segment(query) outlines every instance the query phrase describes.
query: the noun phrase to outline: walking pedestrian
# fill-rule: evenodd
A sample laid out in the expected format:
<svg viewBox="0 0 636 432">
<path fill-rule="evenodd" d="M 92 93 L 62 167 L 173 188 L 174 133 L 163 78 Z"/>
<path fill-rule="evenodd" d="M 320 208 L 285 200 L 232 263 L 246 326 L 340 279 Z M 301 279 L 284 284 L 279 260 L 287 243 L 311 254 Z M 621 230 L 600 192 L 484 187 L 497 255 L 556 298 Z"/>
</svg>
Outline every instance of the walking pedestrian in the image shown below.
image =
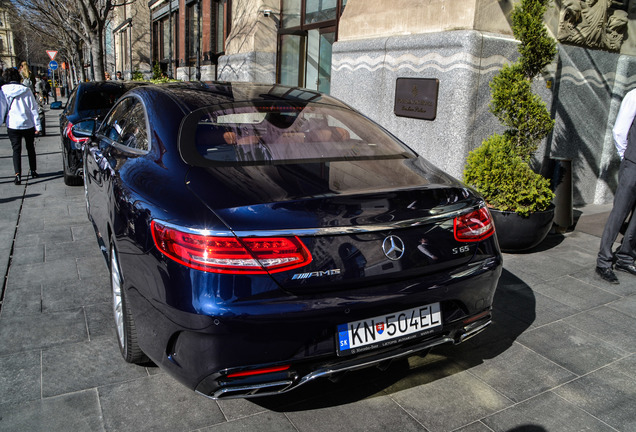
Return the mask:
<svg viewBox="0 0 636 432">
<path fill-rule="evenodd" d="M 32 92 L 35 92 L 34 86 L 35 82 L 33 75 L 30 70 L 26 61 L 21 62 L 18 72 L 19 71 L 21 77 L 21 81 L 20 81 L 23 85 L 28 87 Z"/>
<path fill-rule="evenodd" d="M 35 134 L 40 135 L 41 127 L 37 103 L 31 90 L 20 83 L 21 77 L 17 69 L 10 68 L 4 71 L 3 77 L 7 84 L 3 85 L 0 91 L 0 117 L 7 126 L 7 133 L 12 146 L 13 154 L 13 162 L 15 175 L 14 182 L 17 185 L 21 184 L 21 172 L 22 138 L 24 138 L 27 151 L 31 177 L 38 178 L 35 145 Z"/>
<path fill-rule="evenodd" d="M 615 145 L 622 161 L 619 169 L 618 184 L 614 198 L 613 206 L 605 226 L 601 239 L 597 262 L 596 272 L 603 280 L 615 284 L 620 283 L 612 268 L 612 263 L 615 257 L 614 269 L 636 275 L 636 268 L 633 254 L 636 247 L 636 216 L 632 216 L 627 228 L 620 246 L 615 255 L 612 252 L 612 246 L 618 235 L 620 229 L 630 213 L 634 210 L 636 202 L 636 120 L 636 88 L 627 93 L 620 106 L 613 131 Z"/>
<path fill-rule="evenodd" d="M 35 85 L 36 99 L 42 103 L 42 104 L 46 104 L 46 87 L 44 79 L 40 76 L 37 76 Z"/>
</svg>

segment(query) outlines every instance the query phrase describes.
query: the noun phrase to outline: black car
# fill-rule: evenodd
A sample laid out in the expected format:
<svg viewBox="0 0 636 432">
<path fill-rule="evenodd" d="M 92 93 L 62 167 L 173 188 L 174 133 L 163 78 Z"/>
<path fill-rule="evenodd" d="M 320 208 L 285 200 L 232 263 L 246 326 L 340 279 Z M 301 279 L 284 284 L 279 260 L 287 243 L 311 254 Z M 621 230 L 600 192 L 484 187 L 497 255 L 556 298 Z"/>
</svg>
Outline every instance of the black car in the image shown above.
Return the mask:
<svg viewBox="0 0 636 432">
<path fill-rule="evenodd" d="M 110 109 L 118 98 L 122 96 L 128 90 L 145 83 L 139 82 L 106 81 L 102 82 L 85 82 L 78 84 L 72 92 L 63 111 L 60 115 L 60 128 L 64 182 L 68 185 L 82 185 L 82 143 L 87 140 L 73 136 L 72 127 L 80 120 L 90 118 L 101 120 Z"/>
<path fill-rule="evenodd" d="M 436 345 L 461 342 L 485 329 L 491 322 L 493 296 L 502 268 L 502 260 L 489 211 L 476 193 L 429 163 L 374 123 L 336 99 L 302 88 L 242 83 L 145 86 L 131 90 L 113 108 L 95 132 L 74 131 L 91 140 L 84 148 L 86 206 L 111 275 L 112 302 L 120 348 L 125 361 L 136 363 L 151 360 L 196 392 L 212 398 L 251 397 L 285 392 L 314 379 L 425 352 Z"/>
</svg>

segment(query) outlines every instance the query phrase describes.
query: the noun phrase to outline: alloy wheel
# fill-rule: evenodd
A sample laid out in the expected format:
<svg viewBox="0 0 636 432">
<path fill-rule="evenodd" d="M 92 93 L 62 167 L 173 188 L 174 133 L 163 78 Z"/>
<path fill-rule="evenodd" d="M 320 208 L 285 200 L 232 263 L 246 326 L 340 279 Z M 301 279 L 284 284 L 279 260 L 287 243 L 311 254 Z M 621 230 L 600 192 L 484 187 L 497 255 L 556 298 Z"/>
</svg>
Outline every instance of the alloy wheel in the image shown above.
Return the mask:
<svg viewBox="0 0 636 432">
<path fill-rule="evenodd" d="M 117 336 L 121 347 L 125 346 L 124 314 L 122 300 L 121 274 L 114 246 L 112 246 L 110 255 L 111 259 L 110 268 L 111 274 L 112 304 L 116 326 Z"/>
</svg>

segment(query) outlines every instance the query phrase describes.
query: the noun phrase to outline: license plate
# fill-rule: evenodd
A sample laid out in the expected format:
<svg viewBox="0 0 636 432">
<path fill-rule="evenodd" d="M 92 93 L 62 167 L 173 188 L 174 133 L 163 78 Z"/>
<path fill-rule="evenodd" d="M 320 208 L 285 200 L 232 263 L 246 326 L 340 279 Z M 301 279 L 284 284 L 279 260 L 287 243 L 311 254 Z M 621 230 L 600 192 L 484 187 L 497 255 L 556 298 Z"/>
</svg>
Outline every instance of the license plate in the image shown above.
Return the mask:
<svg viewBox="0 0 636 432">
<path fill-rule="evenodd" d="M 423 306 L 345 324 L 338 325 L 337 332 L 337 355 L 348 355 L 358 353 L 399 343 L 428 334 L 440 329 L 442 325 L 442 319 L 439 302 Z"/>
</svg>

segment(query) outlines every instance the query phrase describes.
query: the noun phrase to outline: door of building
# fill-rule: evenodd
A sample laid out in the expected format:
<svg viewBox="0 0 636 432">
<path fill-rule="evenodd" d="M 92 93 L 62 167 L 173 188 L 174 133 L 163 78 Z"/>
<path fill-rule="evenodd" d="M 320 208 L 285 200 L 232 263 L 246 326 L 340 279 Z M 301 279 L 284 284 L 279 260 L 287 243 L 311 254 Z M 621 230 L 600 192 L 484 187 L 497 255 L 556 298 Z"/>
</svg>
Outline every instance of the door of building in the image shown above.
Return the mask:
<svg viewBox="0 0 636 432">
<path fill-rule="evenodd" d="M 330 89 L 332 47 L 335 40 L 335 28 L 328 27 L 281 35 L 279 78 L 281 84 L 303 87 L 328 93 Z"/>
</svg>

